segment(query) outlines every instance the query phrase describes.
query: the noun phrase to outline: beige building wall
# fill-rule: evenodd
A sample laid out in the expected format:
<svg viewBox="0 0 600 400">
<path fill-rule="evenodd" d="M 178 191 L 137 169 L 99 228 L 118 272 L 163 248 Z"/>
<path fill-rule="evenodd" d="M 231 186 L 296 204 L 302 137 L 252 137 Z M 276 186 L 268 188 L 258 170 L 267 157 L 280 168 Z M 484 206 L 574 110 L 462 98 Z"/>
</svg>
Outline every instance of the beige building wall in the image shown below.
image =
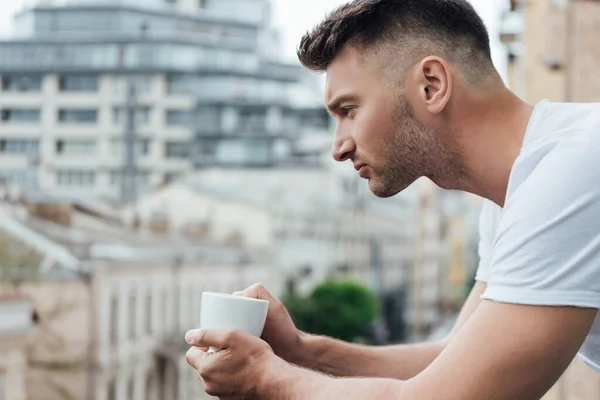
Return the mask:
<svg viewBox="0 0 600 400">
<path fill-rule="evenodd" d="M 600 3 L 596 1 L 582 0 L 531 0 L 521 3 L 526 22 L 522 40 L 524 54 L 511 65 L 509 74 L 514 87 L 524 81 L 525 89 L 524 99 L 532 104 L 543 99 L 554 101 L 600 101 L 600 75 L 597 70 L 600 63 L 600 47 L 597 42 L 600 35 Z"/>
<path fill-rule="evenodd" d="M 8 337 L 0 337 L 0 399 L 13 400 L 28 400 L 25 392 L 27 364 L 25 342 L 22 335 L 19 334 Z"/>
</svg>

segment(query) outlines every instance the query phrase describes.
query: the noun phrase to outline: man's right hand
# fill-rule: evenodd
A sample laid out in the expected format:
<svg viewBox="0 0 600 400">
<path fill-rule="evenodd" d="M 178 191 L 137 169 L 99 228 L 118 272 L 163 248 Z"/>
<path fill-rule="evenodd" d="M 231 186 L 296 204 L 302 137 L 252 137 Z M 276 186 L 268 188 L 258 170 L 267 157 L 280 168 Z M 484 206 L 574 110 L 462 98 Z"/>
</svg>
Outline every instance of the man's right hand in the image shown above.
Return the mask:
<svg viewBox="0 0 600 400">
<path fill-rule="evenodd" d="M 261 337 L 270 345 L 276 355 L 289 362 L 295 362 L 301 350 L 302 333 L 296 328 L 288 312 L 282 302 L 273 296 L 260 284 L 256 284 L 242 291 L 236 292 L 233 295 L 265 300 L 269 301 L 268 313 L 264 329 Z"/>
</svg>

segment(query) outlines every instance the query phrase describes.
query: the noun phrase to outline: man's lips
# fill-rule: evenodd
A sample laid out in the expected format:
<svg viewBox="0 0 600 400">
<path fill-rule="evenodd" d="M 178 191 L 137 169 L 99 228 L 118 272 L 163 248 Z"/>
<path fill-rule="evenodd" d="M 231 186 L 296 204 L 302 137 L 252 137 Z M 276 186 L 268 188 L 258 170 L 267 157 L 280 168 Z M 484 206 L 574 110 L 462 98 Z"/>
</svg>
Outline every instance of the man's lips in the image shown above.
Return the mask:
<svg viewBox="0 0 600 400">
<path fill-rule="evenodd" d="M 366 166 L 366 164 L 362 163 L 357 163 L 359 164 L 354 164 L 354 169 L 355 167 L 356 171 L 360 171 L 362 167 Z"/>
</svg>

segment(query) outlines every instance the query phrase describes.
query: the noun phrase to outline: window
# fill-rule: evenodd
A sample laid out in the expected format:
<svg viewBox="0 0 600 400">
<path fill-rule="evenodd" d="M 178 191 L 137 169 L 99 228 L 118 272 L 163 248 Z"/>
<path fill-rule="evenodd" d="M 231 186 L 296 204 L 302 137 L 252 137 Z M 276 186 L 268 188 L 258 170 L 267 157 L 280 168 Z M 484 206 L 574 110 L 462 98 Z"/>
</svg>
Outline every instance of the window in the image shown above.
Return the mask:
<svg viewBox="0 0 600 400">
<path fill-rule="evenodd" d="M 187 158 L 189 154 L 189 142 L 166 142 L 166 158 Z"/>
<path fill-rule="evenodd" d="M 0 179 L 4 180 L 8 183 L 15 186 L 23 188 L 38 188 L 38 169 L 25 169 L 23 170 L 6 170 L 0 171 Z"/>
<path fill-rule="evenodd" d="M 137 299 L 135 291 L 131 293 L 129 301 L 129 317 L 128 315 L 129 323 L 129 336 L 130 340 L 136 340 L 136 326 L 137 308 L 136 310 L 137 304 Z"/>
<path fill-rule="evenodd" d="M 42 76 L 34 77 L 36 76 L 4 76 L 2 79 L 2 87 L 4 91 L 17 92 L 40 92 L 42 88 Z"/>
<path fill-rule="evenodd" d="M 151 174 L 147 171 L 137 172 L 136 186 L 139 187 L 144 188 L 149 186 Z M 123 174 L 123 172 L 118 170 L 110 171 L 110 186 L 120 186 Z"/>
<path fill-rule="evenodd" d="M 64 76 L 59 79 L 59 87 L 60 91 L 65 92 L 98 92 L 98 77 L 94 76 Z"/>
<path fill-rule="evenodd" d="M 211 157 L 215 155 L 217 151 L 217 145 L 218 145 L 216 141 L 203 141 L 201 144 L 200 149 L 200 153 L 202 156 Z"/>
<path fill-rule="evenodd" d="M 145 126 L 150 123 L 151 109 L 148 107 L 144 107 L 136 109 L 135 113 L 136 123 L 139 125 Z M 126 109 L 118 107 L 114 107 L 113 110 L 113 124 L 118 125 L 126 123 L 128 111 Z"/>
<path fill-rule="evenodd" d="M 136 94 L 149 94 L 152 90 L 152 76 L 134 76 L 132 77 L 114 77 L 114 93 L 120 95 L 129 93 L 128 89 L 130 84 L 135 84 Z"/>
<path fill-rule="evenodd" d="M 56 153 L 60 155 L 71 156 L 81 156 L 94 155 L 96 152 L 96 146 L 97 144 L 95 140 L 81 139 L 70 139 L 68 140 L 58 140 L 56 143 Z"/>
<path fill-rule="evenodd" d="M 307 110 L 300 113 L 301 121 L 302 126 L 307 127 L 311 127 L 323 129 L 328 129 L 330 125 L 331 118 L 327 112 L 324 108 L 320 108 L 313 110 Z"/>
<path fill-rule="evenodd" d="M 39 153 L 39 140 L 31 139 L 2 139 L 0 142 L 0 153 L 11 154 L 36 155 Z"/>
<path fill-rule="evenodd" d="M 152 141 L 149 139 L 137 139 L 136 154 L 138 156 L 147 156 L 150 154 Z M 112 139 L 110 144 L 112 156 L 120 158 L 124 156 L 124 139 L 120 138 L 115 138 L 117 139 Z"/>
<path fill-rule="evenodd" d="M 201 133 L 215 133 L 220 132 L 221 128 L 221 110 L 216 107 L 203 107 L 198 110 L 196 115 L 197 127 L 197 131 Z"/>
<path fill-rule="evenodd" d="M 119 317 L 118 312 L 119 314 L 119 304 L 117 295 L 112 295 L 110 302 L 110 308 L 109 312 L 110 314 L 109 318 L 110 324 L 110 346 L 113 347 L 117 346 L 118 342 L 118 337 Z"/>
<path fill-rule="evenodd" d="M 95 181 L 95 172 L 87 170 L 61 170 L 57 172 L 57 185 L 65 187 L 65 186 L 76 187 L 90 187 L 94 185 Z"/>
<path fill-rule="evenodd" d="M 192 85 L 198 81 L 186 76 L 169 76 L 167 79 L 167 94 L 188 94 L 192 92 Z"/>
<path fill-rule="evenodd" d="M 135 389 L 135 382 L 133 378 L 130 378 L 128 382 L 128 399 L 134 399 Z"/>
<path fill-rule="evenodd" d="M 17 123 L 36 123 L 40 121 L 40 109 L 4 109 L 1 112 L 1 117 L 2 121 L 6 122 Z"/>
<path fill-rule="evenodd" d="M 153 320 L 152 316 L 153 314 L 151 289 L 148 289 L 148 293 L 146 297 L 145 309 L 146 315 L 145 333 L 147 334 L 151 334 L 153 330 L 153 323 L 152 325 Z"/>
<path fill-rule="evenodd" d="M 117 400 L 117 392 L 116 381 L 115 379 L 111 379 L 108 386 L 107 395 L 108 400 Z"/>
<path fill-rule="evenodd" d="M 266 130 L 266 108 L 245 108 L 238 111 L 238 129 L 245 132 L 260 132 Z"/>
<path fill-rule="evenodd" d="M 94 109 L 63 109 L 59 111 L 58 119 L 62 123 L 93 123 L 97 122 L 98 112 Z"/>
<path fill-rule="evenodd" d="M 191 117 L 192 113 L 188 110 L 167 110 L 166 121 L 167 125 L 172 126 L 183 126 L 188 127 L 191 123 Z"/>
<path fill-rule="evenodd" d="M 166 290 L 167 289 L 163 289 L 161 295 L 162 298 L 160 302 L 159 302 L 161 306 L 160 315 L 161 321 L 167 321 L 168 310 L 167 309 L 168 296 Z M 162 328 L 164 331 L 164 325 L 163 323 Z"/>
</svg>

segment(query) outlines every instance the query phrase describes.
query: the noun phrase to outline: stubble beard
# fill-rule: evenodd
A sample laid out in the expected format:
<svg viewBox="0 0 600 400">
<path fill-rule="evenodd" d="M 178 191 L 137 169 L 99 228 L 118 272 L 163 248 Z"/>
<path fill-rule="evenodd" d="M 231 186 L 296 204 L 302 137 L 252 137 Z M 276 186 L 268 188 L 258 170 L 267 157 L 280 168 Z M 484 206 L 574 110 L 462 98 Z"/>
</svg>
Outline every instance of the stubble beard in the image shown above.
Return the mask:
<svg viewBox="0 0 600 400">
<path fill-rule="evenodd" d="M 379 198 L 389 198 L 399 193 L 411 185 L 418 179 L 424 176 L 435 180 L 437 176 L 446 175 L 452 163 L 459 161 L 453 145 L 444 140 L 444 136 L 433 129 L 422 124 L 415 118 L 409 103 L 402 95 L 398 101 L 396 123 L 389 135 L 383 135 L 386 139 L 383 147 L 385 152 L 383 159 L 386 160 L 386 164 L 373 172 L 369 184 L 370 190 Z"/>
</svg>

